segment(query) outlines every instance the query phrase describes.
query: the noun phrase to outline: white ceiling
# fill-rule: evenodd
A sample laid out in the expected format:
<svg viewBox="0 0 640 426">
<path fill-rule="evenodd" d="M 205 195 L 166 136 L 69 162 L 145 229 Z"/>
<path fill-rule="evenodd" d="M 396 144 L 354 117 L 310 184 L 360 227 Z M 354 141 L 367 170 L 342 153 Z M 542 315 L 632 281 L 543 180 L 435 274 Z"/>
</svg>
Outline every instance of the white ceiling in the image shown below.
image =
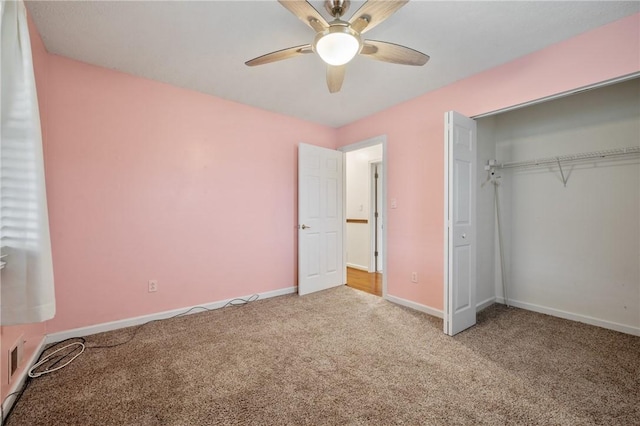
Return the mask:
<svg viewBox="0 0 640 426">
<path fill-rule="evenodd" d="M 590 1 L 499 1 L 495 2 L 427 1 L 413 0 L 384 22 L 366 34 L 366 38 L 402 44 L 430 55 L 432 59 L 423 67 L 395 65 L 358 57 L 349 64 L 342 91 L 331 95 L 326 88 L 324 65 L 315 54 L 251 68 L 244 65 L 245 61 L 272 51 L 312 42 L 314 32 L 274 0 L 258 1 L 175 1 L 171 2 L 53 1 L 28 1 L 27 5 L 49 52 L 85 62 L 190 89 L 334 127 L 338 127 L 466 77 L 640 11 L 640 2 Z M 310 2 L 328 19 L 321 0 Z M 350 17 L 363 2 L 354 2 L 345 16 Z"/>
</svg>

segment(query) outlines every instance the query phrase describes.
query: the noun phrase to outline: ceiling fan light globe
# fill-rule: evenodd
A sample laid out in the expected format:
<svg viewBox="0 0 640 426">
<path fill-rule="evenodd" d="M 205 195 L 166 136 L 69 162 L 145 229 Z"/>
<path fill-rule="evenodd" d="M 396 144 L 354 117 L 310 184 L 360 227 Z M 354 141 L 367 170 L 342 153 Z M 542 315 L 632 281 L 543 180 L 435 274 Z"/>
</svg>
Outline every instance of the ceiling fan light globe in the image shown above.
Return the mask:
<svg viewBox="0 0 640 426">
<path fill-rule="evenodd" d="M 324 35 L 317 40 L 315 46 L 316 51 L 323 61 L 330 65 L 337 66 L 344 65 L 353 59 L 360 51 L 361 45 L 360 41 L 353 35 L 347 32 L 331 32 Z"/>
</svg>

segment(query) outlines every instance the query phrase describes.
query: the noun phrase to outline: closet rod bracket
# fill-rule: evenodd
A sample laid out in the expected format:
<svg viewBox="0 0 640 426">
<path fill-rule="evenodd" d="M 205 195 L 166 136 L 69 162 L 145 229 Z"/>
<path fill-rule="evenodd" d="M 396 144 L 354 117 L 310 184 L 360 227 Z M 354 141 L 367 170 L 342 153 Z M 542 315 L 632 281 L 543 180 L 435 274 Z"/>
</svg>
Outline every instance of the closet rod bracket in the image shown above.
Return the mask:
<svg viewBox="0 0 640 426">
<path fill-rule="evenodd" d="M 566 188 L 568 180 L 568 175 L 566 178 L 563 171 L 561 162 L 559 157 L 556 157 L 556 159 L 559 169 L 564 187 Z"/>
</svg>

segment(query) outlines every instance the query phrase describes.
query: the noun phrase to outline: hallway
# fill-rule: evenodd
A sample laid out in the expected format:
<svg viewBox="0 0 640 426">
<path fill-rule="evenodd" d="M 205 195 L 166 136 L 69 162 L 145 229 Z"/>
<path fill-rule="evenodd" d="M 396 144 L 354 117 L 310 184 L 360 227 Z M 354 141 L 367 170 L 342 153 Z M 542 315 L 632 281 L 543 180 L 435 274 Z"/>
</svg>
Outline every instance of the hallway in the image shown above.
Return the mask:
<svg viewBox="0 0 640 426">
<path fill-rule="evenodd" d="M 378 296 L 382 296 L 382 273 L 370 273 L 358 269 L 347 267 L 347 286 Z"/>
</svg>

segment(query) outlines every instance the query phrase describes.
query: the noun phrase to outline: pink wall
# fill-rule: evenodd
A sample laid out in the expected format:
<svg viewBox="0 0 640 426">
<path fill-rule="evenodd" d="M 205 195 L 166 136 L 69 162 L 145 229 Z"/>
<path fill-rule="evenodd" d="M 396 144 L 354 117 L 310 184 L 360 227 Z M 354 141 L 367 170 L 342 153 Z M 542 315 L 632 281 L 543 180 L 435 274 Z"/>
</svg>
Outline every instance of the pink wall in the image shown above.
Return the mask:
<svg viewBox="0 0 640 426">
<path fill-rule="evenodd" d="M 23 367 L 16 373 L 18 377 L 22 372 L 27 361 L 38 348 L 45 334 L 45 323 L 38 323 L 34 324 L 13 326 L 0 326 L 0 400 L 4 400 L 11 387 L 8 383 L 8 352 L 19 339 L 22 335 L 26 342 L 24 349 L 24 360 Z M 41 122 L 46 121 L 46 112 L 43 107 L 46 102 L 48 62 L 48 54 L 45 49 L 42 41 L 29 15 L 28 16 L 31 46 L 34 66 L 34 70 L 38 95 L 38 100 L 41 111 Z M 46 127 L 42 125 L 43 139 L 46 139 Z"/>
<path fill-rule="evenodd" d="M 388 209 L 388 294 L 438 309 L 443 308 L 443 275 L 444 147 L 444 112 L 454 110 L 469 116 L 477 115 L 640 71 L 640 13 L 466 79 L 338 129 L 338 146 L 343 146 L 386 133 L 388 140 L 388 199 L 397 199 L 398 209 Z M 412 271 L 418 271 L 420 282 L 414 285 L 410 280 Z"/>
<path fill-rule="evenodd" d="M 47 183 L 56 285 L 57 317 L 48 323 L 48 333 L 241 296 L 296 286 L 297 145 L 300 141 L 334 148 L 337 130 L 141 78 L 51 55 L 49 59 L 48 113 L 46 153 Z M 147 293 L 147 280 L 158 279 L 158 293 Z"/>
</svg>

